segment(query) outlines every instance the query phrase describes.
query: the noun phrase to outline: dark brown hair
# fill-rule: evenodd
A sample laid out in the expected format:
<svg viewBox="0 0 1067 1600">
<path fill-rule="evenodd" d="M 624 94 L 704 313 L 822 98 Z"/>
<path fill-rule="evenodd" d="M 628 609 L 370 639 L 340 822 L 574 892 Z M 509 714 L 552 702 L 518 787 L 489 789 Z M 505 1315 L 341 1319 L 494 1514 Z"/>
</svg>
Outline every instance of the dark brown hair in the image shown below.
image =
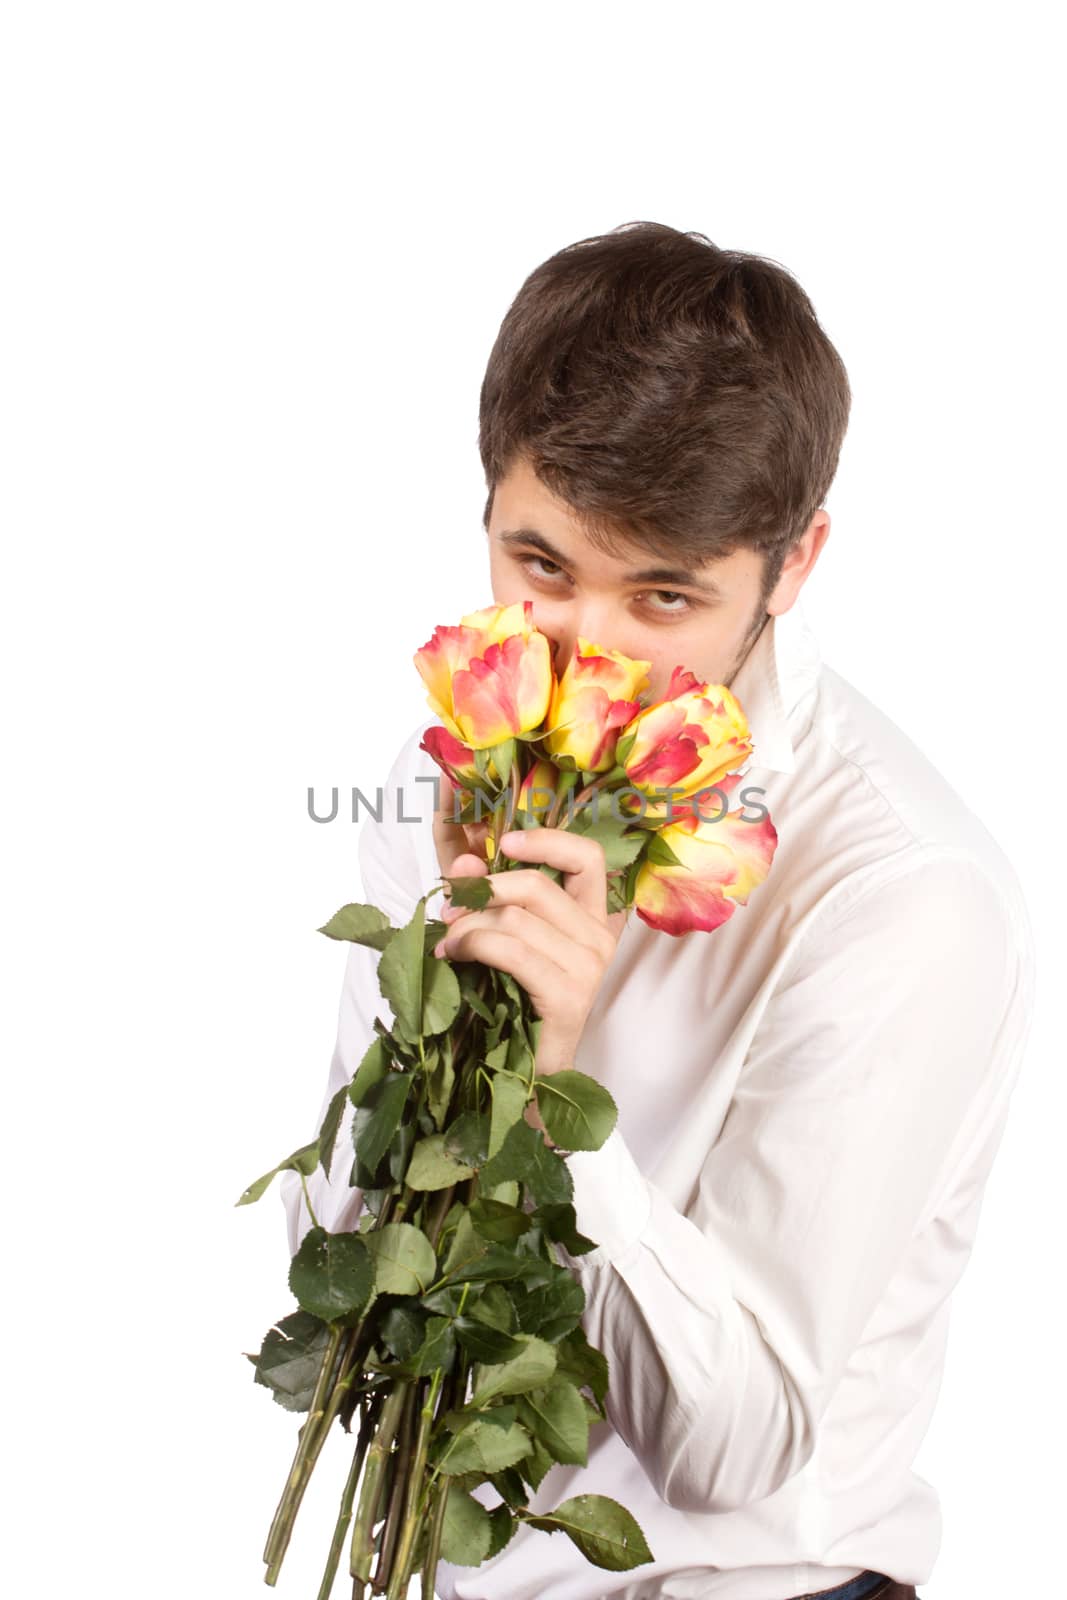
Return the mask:
<svg viewBox="0 0 1067 1600">
<path fill-rule="evenodd" d="M 704 235 L 642 220 L 577 242 L 553 254 L 527 277 L 505 315 L 489 359 L 480 394 L 479 446 L 489 491 L 483 521 L 488 528 L 495 486 L 517 459 L 526 458 L 546 487 L 573 508 L 593 546 L 608 552 L 630 544 L 700 563 L 749 547 L 765 553 L 763 600 L 775 586 L 786 554 L 824 501 L 837 467 L 852 399 L 845 368 L 802 287 L 782 265 L 758 255 L 720 249 Z"/>
</svg>

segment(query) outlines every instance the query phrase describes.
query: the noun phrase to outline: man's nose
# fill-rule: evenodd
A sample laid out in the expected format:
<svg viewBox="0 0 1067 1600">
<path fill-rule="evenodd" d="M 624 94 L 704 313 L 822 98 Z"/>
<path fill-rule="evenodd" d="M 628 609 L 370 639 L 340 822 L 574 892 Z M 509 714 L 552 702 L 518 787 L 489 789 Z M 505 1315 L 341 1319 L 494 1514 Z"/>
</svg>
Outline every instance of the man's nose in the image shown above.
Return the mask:
<svg viewBox="0 0 1067 1600">
<path fill-rule="evenodd" d="M 554 631 L 553 636 L 555 640 L 554 663 L 557 675 L 561 674 L 577 649 L 577 640 L 581 638 L 602 648 L 609 648 L 612 644 L 610 625 L 603 616 L 589 616 L 576 620 L 570 619 L 571 624 L 566 631 Z"/>
<path fill-rule="evenodd" d="M 556 635 L 553 640 L 552 651 L 553 666 L 557 676 L 561 676 L 574 651 L 576 644 L 575 636 L 566 636 Z"/>
</svg>

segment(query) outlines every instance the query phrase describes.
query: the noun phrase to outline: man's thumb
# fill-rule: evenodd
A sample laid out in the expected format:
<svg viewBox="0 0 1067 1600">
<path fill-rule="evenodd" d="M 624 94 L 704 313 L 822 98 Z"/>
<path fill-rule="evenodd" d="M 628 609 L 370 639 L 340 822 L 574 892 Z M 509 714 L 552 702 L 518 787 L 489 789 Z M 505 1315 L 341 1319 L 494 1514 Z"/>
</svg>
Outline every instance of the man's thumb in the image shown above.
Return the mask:
<svg viewBox="0 0 1067 1600">
<path fill-rule="evenodd" d="M 439 862 L 443 875 L 449 875 L 454 860 L 469 849 L 466 833 L 462 825 L 454 820 L 459 809 L 456 799 L 457 789 L 448 776 L 441 773 L 438 805 L 435 809 L 433 820 L 433 833 Z"/>
</svg>

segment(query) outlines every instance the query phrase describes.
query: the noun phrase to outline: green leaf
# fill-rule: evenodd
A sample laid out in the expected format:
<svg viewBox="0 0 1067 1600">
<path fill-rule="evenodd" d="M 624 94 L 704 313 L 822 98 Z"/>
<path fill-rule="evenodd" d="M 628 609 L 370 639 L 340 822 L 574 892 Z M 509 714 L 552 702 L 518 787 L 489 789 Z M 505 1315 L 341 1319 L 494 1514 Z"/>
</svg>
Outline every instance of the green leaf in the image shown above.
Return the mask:
<svg viewBox="0 0 1067 1600">
<path fill-rule="evenodd" d="M 533 1141 L 543 1145 L 543 1138 L 521 1117 L 507 1131 L 498 1150 L 487 1161 L 480 1174 L 479 1187 L 482 1192 L 502 1182 L 512 1180 L 524 1182 L 535 1161 L 532 1146 Z"/>
<path fill-rule="evenodd" d="M 469 1405 L 484 1405 L 486 1401 L 500 1395 L 510 1395 L 543 1386 L 556 1370 L 556 1350 L 551 1344 L 535 1336 L 519 1335 L 524 1347 L 520 1354 L 509 1361 L 491 1366 L 485 1370 L 476 1367 L 474 1374 L 474 1386 Z"/>
<path fill-rule="evenodd" d="M 412 1376 L 428 1374 L 439 1368 L 450 1371 L 455 1357 L 456 1341 L 451 1317 L 445 1316 L 431 1316 L 427 1321 L 425 1339 L 419 1348 L 405 1363 L 405 1367 Z"/>
<path fill-rule="evenodd" d="M 499 968 L 492 968 L 494 980 L 511 1000 L 515 1016 L 521 1019 L 523 1012 L 523 1007 L 526 996 L 514 976 Z"/>
<path fill-rule="evenodd" d="M 525 1332 L 533 1333 L 554 1344 L 574 1330 L 580 1322 L 586 1303 L 584 1290 L 567 1268 L 559 1267 L 548 1284 L 534 1288 L 514 1301 L 520 1329 Z"/>
<path fill-rule="evenodd" d="M 469 1209 L 472 1222 L 478 1235 L 491 1241 L 504 1243 L 516 1239 L 529 1230 L 532 1224 L 531 1215 L 518 1206 L 505 1204 L 486 1197 L 479 1197 L 472 1202 Z"/>
<path fill-rule="evenodd" d="M 409 922 L 393 935 L 378 964 L 378 978 L 380 991 L 392 1008 L 396 1021 L 410 1038 L 418 1037 L 422 1021 L 422 987 L 423 983 L 425 906 L 424 900 L 420 899 Z"/>
<path fill-rule="evenodd" d="M 625 770 L 625 763 L 628 756 L 636 739 L 638 730 L 635 726 L 628 731 L 624 731 L 617 740 L 615 751 L 615 764 Z"/>
<path fill-rule="evenodd" d="M 407 1222 L 390 1223 L 366 1235 L 366 1244 L 375 1259 L 375 1286 L 379 1292 L 405 1295 L 422 1294 L 434 1279 L 436 1268 L 436 1259 L 433 1247 L 423 1231 Z"/>
<path fill-rule="evenodd" d="M 527 1505 L 529 1494 L 518 1467 L 510 1467 L 489 1475 L 489 1480 L 505 1502 L 512 1510 Z"/>
<path fill-rule="evenodd" d="M 542 1226 L 548 1238 L 561 1244 L 573 1256 L 582 1255 L 597 1247 L 594 1241 L 577 1230 L 574 1205 L 564 1204 L 538 1206 L 531 1215 L 533 1220 Z"/>
<path fill-rule="evenodd" d="M 561 1155 L 547 1145 L 542 1134 L 537 1130 L 530 1128 L 533 1138 L 531 1167 L 523 1181 L 535 1204 L 570 1202 L 573 1196 L 573 1180 L 566 1162 Z M 524 1121 L 523 1126 L 530 1127 Z"/>
<path fill-rule="evenodd" d="M 444 1126 L 455 1083 L 454 1050 L 451 1036 L 447 1034 L 436 1043 L 427 1046 L 427 1102 L 435 1127 L 439 1132 Z"/>
<path fill-rule="evenodd" d="M 629 817 L 619 820 L 608 812 L 595 820 L 590 813 L 584 813 L 587 819 L 580 828 L 577 824 L 570 831 L 580 832 L 586 837 L 591 838 L 600 843 L 604 851 L 606 868 L 609 872 L 628 867 L 644 849 L 649 836 L 645 832 L 627 833 L 627 829 L 632 827 L 632 821 Z"/>
<path fill-rule="evenodd" d="M 365 1239 L 354 1232 L 331 1234 L 321 1227 L 312 1227 L 304 1237 L 290 1265 L 289 1286 L 303 1310 L 326 1321 L 332 1321 L 362 1308 L 369 1299 L 374 1279 L 373 1267 Z"/>
<path fill-rule="evenodd" d="M 423 957 L 422 1000 L 422 1019 L 421 1028 L 424 1036 L 444 1034 L 451 1026 L 461 1009 L 461 992 L 456 972 L 449 962 L 432 955 Z"/>
<path fill-rule="evenodd" d="M 501 1503 L 488 1513 L 491 1526 L 491 1540 L 485 1559 L 491 1559 L 505 1548 L 514 1533 L 517 1524 L 507 1504 Z"/>
<path fill-rule="evenodd" d="M 630 1513 L 616 1501 L 604 1495 L 582 1494 L 563 1502 L 552 1512 L 538 1516 L 527 1514 L 522 1518 L 533 1526 L 549 1532 L 564 1531 L 581 1552 L 593 1564 L 608 1571 L 626 1571 L 654 1559 L 640 1528 Z"/>
<path fill-rule="evenodd" d="M 454 906 L 472 909 L 484 909 L 492 902 L 493 892 L 490 874 L 472 876 L 466 875 L 449 876 L 445 879 L 450 886 L 450 892 L 447 897 L 448 903 Z"/>
<path fill-rule="evenodd" d="M 490 1024 L 493 1020 L 493 1014 L 486 1005 L 478 989 L 478 977 L 472 972 L 470 967 L 465 964 L 460 970 L 458 975 L 463 1002 L 467 1005 L 484 1021 Z"/>
<path fill-rule="evenodd" d="M 568 1382 L 549 1387 L 533 1390 L 519 1397 L 517 1403 L 517 1417 L 534 1438 L 542 1442 L 557 1462 L 585 1466 L 588 1459 L 589 1419 L 582 1398 L 577 1389 Z"/>
<path fill-rule="evenodd" d="M 533 1439 L 531 1453 L 521 1461 L 520 1472 L 534 1490 L 538 1489 L 545 1476 L 555 1463 L 552 1456 L 541 1440 Z"/>
<path fill-rule="evenodd" d="M 527 1031 L 521 1019 L 517 1018 L 507 1040 L 507 1051 L 504 1067 L 506 1071 L 520 1078 L 524 1087 L 532 1080 L 536 1053 L 527 1037 Z"/>
<path fill-rule="evenodd" d="M 594 1393 L 602 1417 L 609 1383 L 609 1372 L 607 1359 L 602 1352 L 590 1343 L 583 1329 L 579 1326 L 556 1345 L 557 1355 L 557 1376 L 565 1378 L 579 1387 L 588 1386 Z"/>
<path fill-rule="evenodd" d="M 488 1154 L 490 1158 L 496 1155 L 503 1143 L 508 1130 L 523 1116 L 528 1096 L 526 1084 L 520 1078 L 505 1071 L 497 1071 L 491 1081 L 492 1104 L 488 1145 Z"/>
<path fill-rule="evenodd" d="M 467 1208 L 462 1206 L 449 1248 L 443 1259 L 442 1274 L 449 1276 L 458 1271 L 467 1268 L 487 1253 L 487 1245 L 475 1232 Z"/>
<path fill-rule="evenodd" d="M 439 1444 L 433 1453 L 433 1464 L 448 1476 L 478 1469 L 484 1474 L 510 1467 L 532 1451 L 533 1445 L 527 1432 L 516 1423 L 503 1430 L 483 1420 L 474 1420 L 458 1434 L 449 1437 L 443 1446 Z"/>
<path fill-rule="evenodd" d="M 283 1170 L 294 1170 L 302 1173 L 306 1176 L 313 1172 L 319 1160 L 319 1144 L 316 1140 L 301 1147 L 274 1168 L 256 1180 L 245 1189 L 235 1205 L 239 1206 L 249 1204 L 258 1200 L 266 1190 L 275 1176 Z"/>
<path fill-rule="evenodd" d="M 444 1132 L 444 1148 L 453 1158 L 475 1168 L 482 1166 L 487 1158 L 490 1130 L 490 1120 L 487 1114 L 468 1111 L 457 1117 Z"/>
<path fill-rule="evenodd" d="M 345 1102 L 348 1096 L 350 1085 L 345 1083 L 332 1097 L 321 1125 L 317 1141 L 319 1148 L 319 1160 L 324 1174 L 328 1180 L 332 1154 L 334 1149 Z"/>
<path fill-rule="evenodd" d="M 417 1129 L 414 1123 L 401 1123 L 395 1131 L 389 1147 L 388 1156 L 388 1169 L 393 1183 L 401 1182 L 406 1171 L 416 1137 Z"/>
<path fill-rule="evenodd" d="M 389 1072 L 368 1090 L 353 1119 L 352 1130 L 353 1145 L 360 1162 L 371 1172 L 376 1171 L 387 1150 L 398 1127 L 414 1074 Z"/>
<path fill-rule="evenodd" d="M 665 841 L 660 833 L 654 833 L 649 841 L 646 853 L 644 858 L 646 862 L 666 866 L 684 866 L 685 864 Z"/>
<path fill-rule="evenodd" d="M 435 1134 L 419 1141 L 413 1149 L 405 1177 L 406 1182 L 412 1189 L 420 1191 L 431 1191 L 443 1189 L 473 1176 L 475 1169 L 457 1161 L 447 1153 L 444 1147 L 444 1134 Z"/>
<path fill-rule="evenodd" d="M 444 1315 L 454 1319 L 459 1315 L 466 1285 L 455 1283 L 442 1285 L 429 1291 L 420 1297 L 418 1304 L 430 1311 Z"/>
<path fill-rule="evenodd" d="M 501 789 L 508 785 L 516 749 L 516 742 L 514 737 L 510 737 L 489 748 L 488 752 Z"/>
<path fill-rule="evenodd" d="M 633 906 L 637 880 L 644 864 L 643 859 L 640 858 L 630 866 L 623 880 L 623 898 L 626 906 Z"/>
<path fill-rule="evenodd" d="M 387 1075 L 389 1060 L 381 1036 L 375 1038 L 367 1048 L 348 1088 L 349 1098 L 354 1106 L 360 1106 L 370 1090 Z"/>
<path fill-rule="evenodd" d="M 483 1189 L 484 1198 L 496 1200 L 500 1203 L 508 1205 L 519 1205 L 520 1186 L 515 1180 L 508 1180 L 503 1182 Z"/>
<path fill-rule="evenodd" d="M 502 1332 L 509 1333 L 516 1331 L 518 1326 L 514 1305 L 511 1296 L 501 1283 L 486 1283 L 477 1296 L 470 1304 L 470 1314 L 481 1322 Z"/>
<path fill-rule="evenodd" d="M 537 1075 L 535 1086 L 538 1109 L 549 1135 L 556 1145 L 571 1151 L 595 1150 L 601 1147 L 615 1126 L 618 1114 L 615 1100 L 604 1086 L 588 1075 L 572 1069 L 566 1069 L 552 1074 Z"/>
<path fill-rule="evenodd" d="M 537 1268 L 529 1257 L 522 1256 L 500 1244 L 483 1245 L 480 1253 L 475 1257 L 472 1250 L 453 1266 L 447 1268 L 448 1276 L 459 1282 L 505 1281 L 511 1279 L 529 1277 Z"/>
<path fill-rule="evenodd" d="M 486 1066 L 496 1071 L 504 1070 L 506 1066 L 506 1060 L 510 1044 L 510 1037 L 504 1037 L 485 1050 L 483 1058 Z M 502 1016 L 506 1018 L 507 1014 L 505 1006 Z"/>
<path fill-rule="evenodd" d="M 448 1484 L 445 1491 L 448 1495 L 441 1534 L 440 1551 L 444 1560 L 459 1566 L 479 1566 L 486 1557 L 492 1544 L 493 1530 L 489 1512 L 469 1494 L 459 1491 L 454 1484 Z"/>
<path fill-rule="evenodd" d="M 506 1059 L 508 1040 L 503 1037 L 501 1057 L 497 1060 L 494 1053 L 501 1044 L 503 1034 L 512 1018 L 512 1010 L 505 998 L 496 998 L 492 993 L 490 997 L 493 1010 L 493 1021 L 486 1029 L 484 1039 L 485 1061 L 492 1066 L 504 1066 Z"/>
<path fill-rule="evenodd" d="M 565 1160 L 547 1145 L 542 1134 L 531 1126 L 524 1118 L 520 1118 L 509 1130 L 500 1149 L 481 1170 L 479 1180 L 482 1192 L 504 1181 L 516 1179 L 527 1187 L 536 1205 L 569 1203 L 573 1196 L 573 1182 Z"/>
<path fill-rule="evenodd" d="M 333 939 L 358 943 L 384 951 L 395 931 L 387 916 L 374 905 L 353 903 L 343 907 L 323 926 L 317 930 Z"/>
<path fill-rule="evenodd" d="M 307 1412 L 310 1407 L 317 1378 L 330 1337 L 330 1330 L 323 1320 L 303 1310 L 297 1310 L 279 1320 L 267 1333 L 255 1363 L 255 1381 L 272 1390 L 272 1398 L 286 1410 L 294 1412 Z"/>
<path fill-rule="evenodd" d="M 454 1326 L 457 1338 L 469 1356 L 484 1366 L 509 1361 L 522 1354 L 524 1346 L 520 1340 L 487 1324 L 471 1315 L 464 1315 L 456 1318 Z"/>
<path fill-rule="evenodd" d="M 457 1434 L 464 1430 L 473 1419 L 482 1420 L 503 1429 L 510 1427 L 516 1419 L 517 1409 L 514 1403 L 499 1403 L 487 1407 L 483 1410 L 472 1409 L 467 1407 L 450 1410 L 441 1419 L 444 1425 L 450 1432 Z"/>
<path fill-rule="evenodd" d="M 625 874 L 609 874 L 607 881 L 606 910 L 608 915 L 627 909 L 632 901 L 632 894 L 628 900 L 625 891 Z"/>
<path fill-rule="evenodd" d="M 384 1314 L 379 1325 L 381 1338 L 400 1362 L 411 1358 L 424 1342 L 428 1318 L 418 1307 L 410 1304 L 394 1304 Z"/>
</svg>

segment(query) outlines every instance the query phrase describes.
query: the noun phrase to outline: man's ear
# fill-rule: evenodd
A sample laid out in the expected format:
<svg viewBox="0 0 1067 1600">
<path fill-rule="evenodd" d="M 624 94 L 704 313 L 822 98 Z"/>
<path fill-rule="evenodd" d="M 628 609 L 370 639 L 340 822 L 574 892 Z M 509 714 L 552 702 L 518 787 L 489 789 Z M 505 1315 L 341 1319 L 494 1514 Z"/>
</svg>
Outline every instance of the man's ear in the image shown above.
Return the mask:
<svg viewBox="0 0 1067 1600">
<path fill-rule="evenodd" d="M 766 603 L 765 610 L 774 616 L 790 609 L 814 567 L 830 533 L 831 520 L 828 512 L 821 508 L 814 515 L 804 532 L 787 553 L 776 585 Z"/>
</svg>

